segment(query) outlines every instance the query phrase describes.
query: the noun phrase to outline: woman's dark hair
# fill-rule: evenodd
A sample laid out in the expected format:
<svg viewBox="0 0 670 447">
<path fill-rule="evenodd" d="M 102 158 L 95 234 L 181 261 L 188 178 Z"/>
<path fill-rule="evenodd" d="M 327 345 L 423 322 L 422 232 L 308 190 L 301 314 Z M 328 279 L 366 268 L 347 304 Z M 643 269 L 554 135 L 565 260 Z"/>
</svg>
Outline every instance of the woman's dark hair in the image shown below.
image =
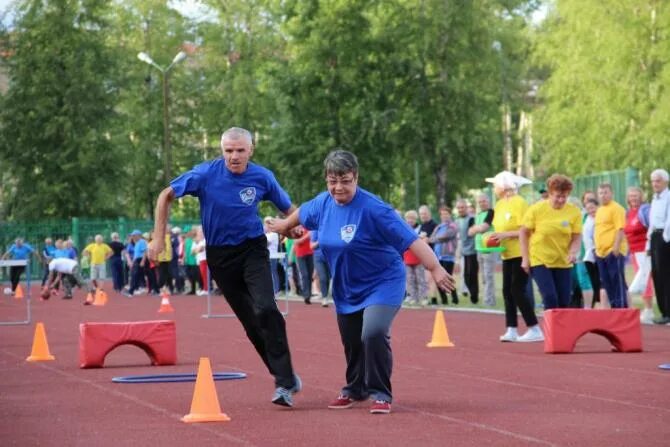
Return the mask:
<svg viewBox="0 0 670 447">
<path fill-rule="evenodd" d="M 352 172 L 357 177 L 359 167 L 357 157 L 352 153 L 348 151 L 340 149 L 337 149 L 330 152 L 326 157 L 324 161 L 324 166 L 325 176 L 330 175 L 341 176 Z"/>
</svg>

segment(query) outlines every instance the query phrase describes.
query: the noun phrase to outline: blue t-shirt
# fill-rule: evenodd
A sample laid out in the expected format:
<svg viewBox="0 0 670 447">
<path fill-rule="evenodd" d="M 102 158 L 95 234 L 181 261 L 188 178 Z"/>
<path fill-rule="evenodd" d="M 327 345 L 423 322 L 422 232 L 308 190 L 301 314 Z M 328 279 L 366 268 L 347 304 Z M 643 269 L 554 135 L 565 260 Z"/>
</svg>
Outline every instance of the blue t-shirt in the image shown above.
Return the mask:
<svg viewBox="0 0 670 447">
<path fill-rule="evenodd" d="M 54 252 L 53 257 L 54 259 L 59 258 L 69 258 L 69 253 L 71 252 L 67 249 L 56 249 Z"/>
<path fill-rule="evenodd" d="M 54 254 L 56 251 L 56 249 L 54 245 L 47 245 L 43 248 L 42 255 L 46 258 L 54 258 Z"/>
<path fill-rule="evenodd" d="M 220 158 L 196 166 L 172 181 L 171 185 L 177 197 L 191 195 L 199 198 L 202 224 L 208 246 L 238 245 L 246 240 L 262 236 L 264 232 L 262 223 L 258 214 L 258 204 L 264 200 L 269 200 L 281 211 L 287 211 L 291 206 L 291 201 L 287 193 L 283 190 L 270 170 L 250 162 L 243 174 L 234 174 L 227 168 L 224 159 Z"/>
<path fill-rule="evenodd" d="M 344 314 L 352 313 L 373 305 L 386 305 L 399 306 L 403 300 L 406 286 L 405 269 L 401 255 L 417 239 L 417 235 L 398 215 L 392 207 L 362 188 L 358 189 L 352 201 L 345 205 L 338 205 L 328 192 L 321 193 L 317 197 L 301 206 L 299 216 L 301 223 L 310 230 L 318 230 L 319 245 L 332 273 L 333 283 L 333 295 L 337 313 Z"/>
<path fill-rule="evenodd" d="M 30 258 L 30 254 L 35 250 L 28 244 L 24 242 L 20 247 L 15 244 L 11 245 L 8 251 L 12 259 L 17 260 L 27 260 Z"/>
<path fill-rule="evenodd" d="M 143 256 L 148 247 L 147 241 L 144 239 L 139 239 L 135 244 L 133 254 L 133 260 L 143 259 L 142 258 Z"/>
</svg>

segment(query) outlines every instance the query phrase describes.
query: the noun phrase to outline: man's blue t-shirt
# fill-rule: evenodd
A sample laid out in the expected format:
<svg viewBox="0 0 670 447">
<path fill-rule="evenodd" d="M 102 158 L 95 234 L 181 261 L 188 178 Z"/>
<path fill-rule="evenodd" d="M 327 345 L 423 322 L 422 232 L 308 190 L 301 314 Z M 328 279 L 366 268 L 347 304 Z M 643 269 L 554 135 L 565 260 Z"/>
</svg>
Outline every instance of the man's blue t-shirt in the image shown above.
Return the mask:
<svg viewBox="0 0 670 447">
<path fill-rule="evenodd" d="M 133 260 L 143 259 L 142 258 L 143 256 L 148 247 L 147 241 L 144 239 L 139 239 L 135 244 L 133 254 Z"/>
<path fill-rule="evenodd" d="M 46 258 L 53 258 L 55 253 L 56 249 L 54 245 L 45 245 L 44 249 L 43 247 L 42 255 Z"/>
<path fill-rule="evenodd" d="M 338 205 L 328 192 L 321 193 L 317 197 L 301 206 L 299 216 L 301 223 L 310 230 L 318 230 L 319 243 L 324 257 L 329 265 L 333 280 L 333 295 L 337 313 L 349 314 L 373 305 L 401 305 L 406 289 L 405 270 L 401 255 L 417 239 L 417 235 L 398 215 L 392 207 L 362 188 L 358 188 L 354 198 L 346 205 Z"/>
<path fill-rule="evenodd" d="M 262 236 L 264 232 L 262 223 L 258 214 L 258 203 L 264 200 L 269 200 L 281 211 L 287 211 L 291 206 L 291 201 L 287 193 L 283 190 L 270 170 L 250 162 L 243 174 L 234 174 L 227 168 L 224 159 L 220 158 L 196 166 L 172 181 L 171 185 L 177 197 L 191 195 L 199 198 L 202 224 L 208 246 L 238 245 L 246 240 Z"/>
<path fill-rule="evenodd" d="M 29 259 L 30 255 L 34 250 L 29 244 L 23 243 L 20 247 L 15 244 L 12 244 L 9 249 L 9 253 L 14 260 L 25 260 Z"/>
<path fill-rule="evenodd" d="M 54 259 L 59 258 L 69 258 L 70 251 L 66 249 L 64 249 L 60 248 L 62 249 L 57 249 L 55 250 L 53 255 Z"/>
</svg>

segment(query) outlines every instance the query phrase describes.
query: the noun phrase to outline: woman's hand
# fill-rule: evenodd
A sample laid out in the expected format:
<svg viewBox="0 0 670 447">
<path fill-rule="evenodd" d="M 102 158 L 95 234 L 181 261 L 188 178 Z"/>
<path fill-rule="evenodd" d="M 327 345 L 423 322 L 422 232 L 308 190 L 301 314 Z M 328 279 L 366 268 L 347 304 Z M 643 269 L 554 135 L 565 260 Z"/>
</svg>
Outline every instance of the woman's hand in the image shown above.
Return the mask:
<svg viewBox="0 0 670 447">
<path fill-rule="evenodd" d="M 522 257 L 521 268 L 528 274 L 530 274 L 530 266 L 529 259 L 526 257 Z"/>
<path fill-rule="evenodd" d="M 438 287 L 446 292 L 450 292 L 455 289 L 455 280 L 441 265 L 437 264 L 437 265 L 434 269 L 430 271 L 433 279 Z"/>
</svg>

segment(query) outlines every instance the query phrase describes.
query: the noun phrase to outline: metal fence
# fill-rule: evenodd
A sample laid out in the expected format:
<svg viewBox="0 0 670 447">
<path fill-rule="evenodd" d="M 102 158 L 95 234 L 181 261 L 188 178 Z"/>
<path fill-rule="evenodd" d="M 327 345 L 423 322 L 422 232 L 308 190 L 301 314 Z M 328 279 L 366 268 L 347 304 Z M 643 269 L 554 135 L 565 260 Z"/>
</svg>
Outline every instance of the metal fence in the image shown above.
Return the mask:
<svg viewBox="0 0 670 447">
<path fill-rule="evenodd" d="M 44 247 L 44 241 L 48 236 L 54 240 L 59 239 L 65 240 L 71 238 L 77 251 L 81 252 L 89 242 L 91 242 L 96 234 L 101 234 L 106 241 L 111 241 L 111 232 L 118 232 L 123 242 L 129 233 L 136 229 L 146 233 L 153 229 L 153 220 L 134 220 L 121 217 L 116 219 L 101 219 L 75 218 L 68 220 L 59 220 L 32 222 L 0 223 L 0 245 L 3 254 L 17 238 L 21 237 L 37 251 L 41 253 Z M 33 277 L 42 277 L 44 266 L 38 264 L 33 257 L 32 264 Z M 186 227 L 184 226 L 199 224 L 199 220 L 176 220 L 171 222 L 172 226 Z M 3 267 L 0 271 L 0 281 L 7 281 L 8 273 Z"/>
</svg>

